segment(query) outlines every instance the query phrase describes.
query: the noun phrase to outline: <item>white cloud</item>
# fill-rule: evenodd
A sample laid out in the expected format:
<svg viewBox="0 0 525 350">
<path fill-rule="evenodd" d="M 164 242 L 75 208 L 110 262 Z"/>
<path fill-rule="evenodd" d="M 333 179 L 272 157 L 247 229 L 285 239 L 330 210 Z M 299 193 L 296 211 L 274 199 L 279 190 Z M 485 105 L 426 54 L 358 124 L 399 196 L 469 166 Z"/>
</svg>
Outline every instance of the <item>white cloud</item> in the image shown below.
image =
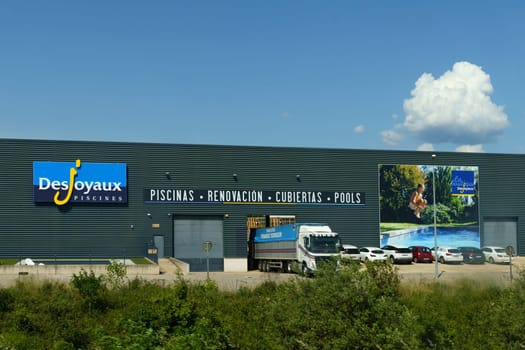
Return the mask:
<svg viewBox="0 0 525 350">
<path fill-rule="evenodd" d="M 361 124 L 362 125 L 357 125 L 354 129 L 354 133 L 360 134 L 364 132 L 365 130 L 365 126 Z"/>
<path fill-rule="evenodd" d="M 507 115 L 503 112 L 503 107 L 496 104 L 491 100 L 490 95 L 493 91 L 490 76 L 482 70 L 482 68 L 468 62 L 456 62 L 452 69 L 446 72 L 440 77 L 436 79 L 429 73 L 422 74 L 415 84 L 415 88 L 411 92 L 412 98 L 404 100 L 404 108 L 406 116 L 404 122 L 405 129 L 422 139 L 429 142 L 440 143 L 448 142 L 458 144 L 475 144 L 494 141 L 509 124 Z"/>
<path fill-rule="evenodd" d="M 483 145 L 482 144 L 478 144 L 472 145 L 465 144 L 465 145 L 458 146 L 455 150 L 456 152 L 460 152 L 479 153 L 484 153 Z"/>
<path fill-rule="evenodd" d="M 418 151 L 434 151 L 434 149 L 433 144 L 429 143 L 424 143 L 420 145 L 417 148 Z"/>
<path fill-rule="evenodd" d="M 283 111 L 285 112 L 281 112 L 281 117 L 284 118 L 288 118 L 289 116 L 289 112 Z"/>
<path fill-rule="evenodd" d="M 381 136 L 384 143 L 392 146 L 396 145 L 402 140 L 403 136 L 399 133 L 393 130 L 385 130 L 381 132 Z"/>
</svg>

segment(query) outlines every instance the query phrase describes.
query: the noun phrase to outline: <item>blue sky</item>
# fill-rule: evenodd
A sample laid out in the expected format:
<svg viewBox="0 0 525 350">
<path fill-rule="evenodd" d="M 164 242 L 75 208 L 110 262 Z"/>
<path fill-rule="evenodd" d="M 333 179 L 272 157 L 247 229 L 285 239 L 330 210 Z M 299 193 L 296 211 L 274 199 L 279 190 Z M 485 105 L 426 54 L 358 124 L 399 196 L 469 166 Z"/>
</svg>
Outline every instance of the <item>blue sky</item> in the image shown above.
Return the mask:
<svg viewBox="0 0 525 350">
<path fill-rule="evenodd" d="M 525 153 L 525 102 L 523 86 L 525 79 L 525 2 L 517 1 L 272 1 L 13 1 L 0 1 L 0 138 L 22 138 L 280 146 L 453 151 L 457 150 L 505 153 Z"/>
</svg>

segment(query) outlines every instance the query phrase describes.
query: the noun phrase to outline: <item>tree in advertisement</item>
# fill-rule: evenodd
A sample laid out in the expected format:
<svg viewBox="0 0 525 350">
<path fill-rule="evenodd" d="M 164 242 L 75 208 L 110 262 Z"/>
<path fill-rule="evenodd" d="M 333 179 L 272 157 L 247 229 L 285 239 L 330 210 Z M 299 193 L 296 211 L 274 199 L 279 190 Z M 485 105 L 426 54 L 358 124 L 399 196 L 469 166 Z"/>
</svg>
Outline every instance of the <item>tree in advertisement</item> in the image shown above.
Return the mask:
<svg viewBox="0 0 525 350">
<path fill-rule="evenodd" d="M 407 204 L 407 198 L 409 198 L 411 190 L 415 188 L 420 184 L 426 184 L 425 173 L 419 167 L 412 165 L 382 165 L 380 168 L 380 190 L 381 222 L 399 222 L 408 221 L 413 215 Z"/>
</svg>

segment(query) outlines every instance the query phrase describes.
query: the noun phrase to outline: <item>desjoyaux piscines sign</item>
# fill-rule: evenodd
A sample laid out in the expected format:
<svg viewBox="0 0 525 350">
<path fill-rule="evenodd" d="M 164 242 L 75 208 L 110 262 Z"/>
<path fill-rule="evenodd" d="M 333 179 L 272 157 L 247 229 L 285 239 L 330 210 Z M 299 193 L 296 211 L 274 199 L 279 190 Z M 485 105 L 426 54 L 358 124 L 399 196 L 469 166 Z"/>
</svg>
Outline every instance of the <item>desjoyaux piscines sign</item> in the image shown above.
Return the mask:
<svg viewBox="0 0 525 350">
<path fill-rule="evenodd" d="M 127 168 L 126 164 L 120 163 L 84 163 L 78 158 L 75 162 L 47 162 L 37 161 L 33 162 L 33 192 L 34 202 L 47 203 L 55 203 L 58 207 L 69 203 L 89 203 L 93 204 L 102 203 L 127 203 Z"/>
</svg>

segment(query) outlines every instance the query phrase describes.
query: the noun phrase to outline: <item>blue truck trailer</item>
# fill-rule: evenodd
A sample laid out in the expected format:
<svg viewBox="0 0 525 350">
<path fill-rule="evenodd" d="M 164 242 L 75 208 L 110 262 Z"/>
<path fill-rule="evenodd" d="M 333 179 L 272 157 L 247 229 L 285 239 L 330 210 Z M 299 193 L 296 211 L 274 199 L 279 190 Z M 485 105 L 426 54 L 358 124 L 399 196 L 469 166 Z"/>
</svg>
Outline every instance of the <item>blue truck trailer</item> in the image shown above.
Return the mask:
<svg viewBox="0 0 525 350">
<path fill-rule="evenodd" d="M 339 235 L 331 230 L 327 224 L 315 223 L 307 223 L 301 224 L 298 223 L 279 226 L 262 228 L 256 230 L 253 240 L 253 259 L 260 271 L 268 271 L 276 269 L 286 272 L 293 272 L 294 263 L 305 274 L 309 274 L 316 270 L 317 266 L 320 261 L 331 259 L 334 256 L 339 256 L 341 247 Z"/>
</svg>

